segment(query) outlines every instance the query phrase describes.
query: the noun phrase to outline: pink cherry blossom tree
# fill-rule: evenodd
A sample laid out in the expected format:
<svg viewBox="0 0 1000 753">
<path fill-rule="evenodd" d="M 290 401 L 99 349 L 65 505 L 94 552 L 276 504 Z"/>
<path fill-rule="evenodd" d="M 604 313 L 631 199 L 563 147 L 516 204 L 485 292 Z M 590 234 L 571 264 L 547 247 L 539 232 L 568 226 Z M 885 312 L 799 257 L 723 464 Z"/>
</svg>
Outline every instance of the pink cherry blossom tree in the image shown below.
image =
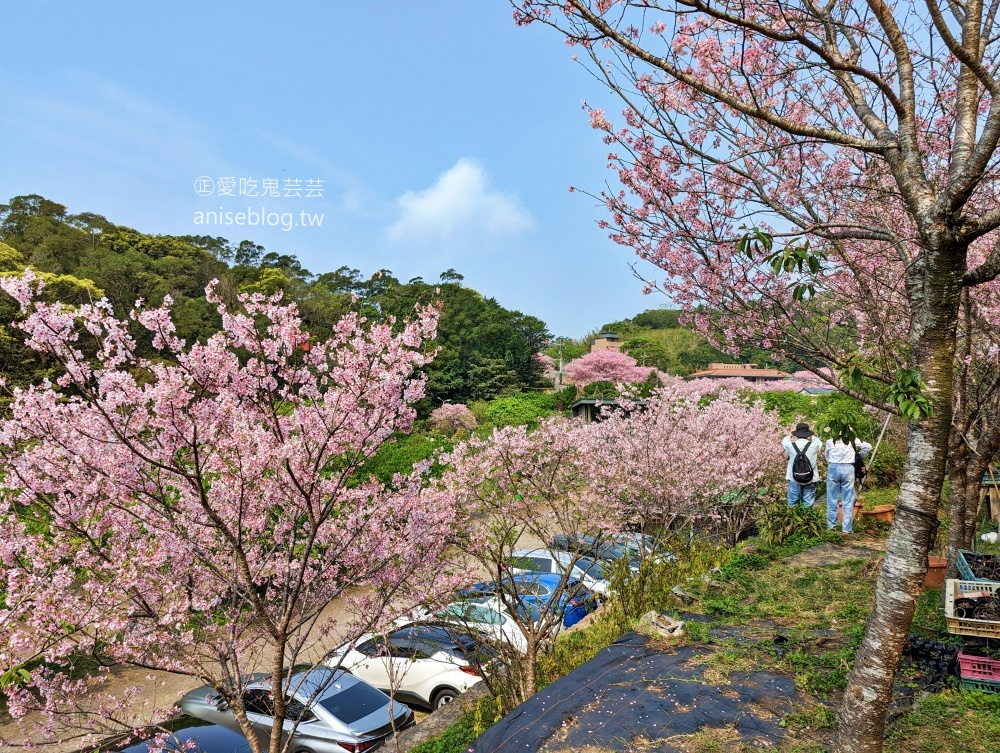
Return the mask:
<svg viewBox="0 0 1000 753">
<path fill-rule="evenodd" d="M 589 482 L 594 494 L 622 509 L 625 521 L 646 528 L 657 524 L 666 537 L 690 524 L 722 532 L 731 544 L 753 522 L 759 503 L 767 499 L 784 474 L 784 454 L 780 443 L 785 431 L 775 414 L 765 411 L 760 403 L 750 404 L 738 390 L 716 384 L 716 398 L 702 406 L 704 380 L 673 380 L 641 404 L 623 402 L 623 407 L 606 410 L 584 435 Z"/>
<path fill-rule="evenodd" d="M 841 707 L 837 751 L 881 751 L 886 713 L 902 645 L 914 612 L 939 504 L 952 421 L 958 312 L 962 295 L 995 279 L 1000 269 L 997 144 L 1000 139 L 997 16 L 996 3 L 949 4 L 910 0 L 891 6 L 875 2 L 820 5 L 792 0 L 710 3 L 705 0 L 513 0 L 517 22 L 548 24 L 561 32 L 626 108 L 617 127 L 602 109 L 591 109 L 591 121 L 613 148 L 608 160 L 623 189 L 605 194 L 611 236 L 669 273 L 658 285 L 707 329 L 720 332 L 730 348 L 749 343 L 782 350 L 805 365 L 818 356 L 850 379 L 840 385 L 874 401 L 876 386 L 910 422 L 908 453 L 896 518 L 877 585 L 875 602 Z M 739 242 L 757 227 L 757 245 Z M 929 409 L 914 408 L 922 395 Z"/>
<path fill-rule="evenodd" d="M 40 710 L 45 734 L 67 740 L 68 729 L 94 736 L 134 725 L 139 688 L 113 695 L 100 687 L 110 667 L 120 665 L 178 673 L 213 687 L 233 712 L 255 753 L 262 753 L 243 706 L 242 680 L 258 669 L 270 675 L 276 720 L 267 750 L 278 753 L 290 665 L 315 660 L 315 644 L 347 639 L 451 585 L 439 556 L 455 513 L 448 498 L 424 493 L 420 469 L 388 488 L 356 472 L 394 432 L 409 430 L 425 386 L 418 370 L 432 357 L 425 345 L 435 332 L 437 311 L 421 308 L 409 324 L 372 323 L 353 313 L 341 320 L 328 341 L 313 341 L 303 329 L 295 307 L 259 294 L 242 297 L 239 311 L 222 306 L 211 285 L 206 292 L 222 314 L 223 329 L 203 344 L 186 344 L 175 336 L 168 297 L 161 308 L 135 307 L 134 325 L 149 331 L 162 359 L 138 358 L 128 322 L 116 319 L 106 300 L 73 308 L 39 301 L 37 281 L 29 270 L 23 277 L 0 277 L 0 286 L 20 303 L 28 346 L 61 362 L 66 374 L 57 381 L 13 392 L 12 416 L 0 424 L 3 473 L 0 488 L 0 667 L 23 669 L 5 690 L 9 711 L 17 719 Z M 176 699 L 149 696 L 139 705 L 147 725 L 169 714 Z M 99 663 L 99 673 L 83 680 L 64 672 L 80 656 Z M 348 617 L 335 621 L 325 610 L 350 589 Z"/>
<path fill-rule="evenodd" d="M 478 427 L 478 421 L 475 416 L 465 404 L 458 404 L 446 403 L 431 412 L 428 424 L 432 430 L 451 436 L 460 430 L 470 431 Z"/>
<path fill-rule="evenodd" d="M 641 382 L 648 378 L 651 368 L 640 367 L 635 359 L 617 350 L 607 349 L 582 356 L 566 364 L 563 371 L 565 378 L 579 387 L 598 381 L 607 381 L 615 383 L 630 383 Z"/>
<path fill-rule="evenodd" d="M 532 355 L 533 360 L 537 362 L 543 370 L 548 371 L 555 369 L 555 360 L 550 356 L 542 352 L 538 352 Z"/>
<path fill-rule="evenodd" d="M 590 464 L 583 450 L 585 425 L 562 418 L 543 420 L 537 429 L 530 431 L 524 426 L 496 428 L 489 437 L 471 439 L 458 445 L 445 460 L 449 466 L 440 483 L 440 491 L 454 501 L 458 514 L 455 543 L 467 564 L 467 571 L 484 574 L 491 580 L 504 585 L 498 595 L 524 639 L 525 652 L 515 652 L 507 642 L 494 643 L 494 649 L 500 651 L 508 671 L 497 675 L 492 682 L 511 681 L 498 689 L 513 706 L 537 692 L 537 659 L 540 651 L 552 638 L 562 618 L 557 608 L 565 596 L 574 597 L 569 573 L 581 554 L 571 554 L 555 595 L 534 615 L 520 607 L 522 594 L 509 577 L 515 549 L 545 547 L 554 535 L 593 535 L 613 533 L 621 528 L 620 508 L 594 495 L 588 487 Z"/>
</svg>

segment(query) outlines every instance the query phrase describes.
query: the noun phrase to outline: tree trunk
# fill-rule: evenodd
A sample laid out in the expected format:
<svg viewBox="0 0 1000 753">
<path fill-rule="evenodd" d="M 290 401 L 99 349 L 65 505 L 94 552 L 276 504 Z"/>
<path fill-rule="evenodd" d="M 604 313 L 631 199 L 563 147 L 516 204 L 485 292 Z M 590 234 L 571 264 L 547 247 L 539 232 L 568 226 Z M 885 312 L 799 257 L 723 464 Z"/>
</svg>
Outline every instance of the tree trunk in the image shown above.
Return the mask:
<svg viewBox="0 0 1000 753">
<path fill-rule="evenodd" d="M 977 518 L 980 508 L 980 493 L 982 486 L 982 479 L 985 468 L 982 473 L 970 476 L 970 480 L 967 487 L 967 494 L 965 516 L 965 529 L 966 537 L 963 543 L 963 548 L 968 549 L 974 549 L 976 543 L 975 539 L 976 533 Z"/>
<path fill-rule="evenodd" d="M 521 686 L 522 696 L 520 700 L 522 702 L 534 695 L 537 691 L 537 646 L 533 636 L 528 638 L 528 646 L 523 661 L 523 672 L 521 676 Z"/>
<path fill-rule="evenodd" d="M 967 509 L 970 494 L 976 494 L 978 499 L 978 485 L 973 489 L 968 481 L 969 465 L 968 453 L 966 451 L 959 459 L 953 456 L 949 464 L 950 493 L 948 507 L 947 573 L 948 578 L 958 578 L 956 564 L 958 551 L 966 547 L 969 534 L 966 529 Z"/>
<path fill-rule="evenodd" d="M 282 746 L 281 738 L 285 716 L 285 703 L 283 682 L 285 650 L 287 640 L 287 636 L 282 636 L 276 646 L 272 661 L 271 680 L 272 699 L 274 711 L 270 735 L 268 753 L 280 753 Z"/>
<path fill-rule="evenodd" d="M 882 753 L 885 723 L 903 645 L 910 626 L 927 568 L 927 555 L 937 528 L 937 514 L 945 472 L 951 426 L 956 328 L 961 275 L 965 265 L 965 254 L 952 249 L 944 252 L 927 251 L 921 277 L 908 279 L 913 315 L 911 338 L 915 365 L 928 386 L 927 395 L 933 407 L 932 416 L 911 424 L 904 475 L 884 560 L 876 585 L 874 606 L 842 700 L 835 750 L 839 753 Z"/>
</svg>

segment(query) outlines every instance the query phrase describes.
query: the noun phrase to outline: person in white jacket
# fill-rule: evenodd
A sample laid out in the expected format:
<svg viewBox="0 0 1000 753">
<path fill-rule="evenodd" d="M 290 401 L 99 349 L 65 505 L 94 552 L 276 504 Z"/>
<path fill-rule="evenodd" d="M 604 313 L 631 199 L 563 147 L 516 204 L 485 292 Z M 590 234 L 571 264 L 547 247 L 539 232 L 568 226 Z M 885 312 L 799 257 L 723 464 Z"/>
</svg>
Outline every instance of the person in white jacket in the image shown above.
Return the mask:
<svg viewBox="0 0 1000 753">
<path fill-rule="evenodd" d="M 862 458 L 867 457 L 873 447 L 869 442 L 859 441 L 849 444 L 828 439 L 825 446 L 825 457 L 828 465 L 827 472 L 827 521 L 828 529 L 835 529 L 837 520 L 838 506 L 842 507 L 842 529 L 845 534 L 853 533 L 853 520 L 855 497 L 855 447 Z"/>
<path fill-rule="evenodd" d="M 801 500 L 802 506 L 811 508 L 815 503 L 817 486 L 820 478 L 818 470 L 818 454 L 822 444 L 810 429 L 808 423 L 798 423 L 795 429 L 787 436 L 783 438 L 782 445 L 788 456 L 788 461 L 786 469 L 786 481 L 788 482 L 787 501 L 789 507 L 795 507 Z M 813 472 L 811 482 L 797 482 L 793 474 L 793 468 L 796 456 L 800 450 L 810 462 Z"/>
</svg>

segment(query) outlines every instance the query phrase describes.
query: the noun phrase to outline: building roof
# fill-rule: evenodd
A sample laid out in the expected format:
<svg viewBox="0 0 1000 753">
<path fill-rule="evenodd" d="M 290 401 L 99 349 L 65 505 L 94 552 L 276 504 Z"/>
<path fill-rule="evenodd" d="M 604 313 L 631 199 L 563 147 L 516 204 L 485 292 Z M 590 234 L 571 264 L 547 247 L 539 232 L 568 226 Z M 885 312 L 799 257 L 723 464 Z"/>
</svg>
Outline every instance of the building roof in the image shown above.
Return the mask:
<svg viewBox="0 0 1000 753">
<path fill-rule="evenodd" d="M 748 379 L 759 378 L 782 379 L 789 378 L 791 374 L 775 369 L 766 369 L 760 368 L 755 364 L 744 364 L 710 363 L 707 369 L 695 372 L 690 377 L 719 378 L 743 378 Z"/>
</svg>

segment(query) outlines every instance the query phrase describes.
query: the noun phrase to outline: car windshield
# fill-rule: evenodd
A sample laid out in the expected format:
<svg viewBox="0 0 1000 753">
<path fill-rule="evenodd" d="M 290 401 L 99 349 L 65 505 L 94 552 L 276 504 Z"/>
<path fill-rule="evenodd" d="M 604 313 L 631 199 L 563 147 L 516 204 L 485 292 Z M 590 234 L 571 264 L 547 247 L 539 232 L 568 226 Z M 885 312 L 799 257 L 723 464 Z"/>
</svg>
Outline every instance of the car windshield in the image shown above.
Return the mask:
<svg viewBox="0 0 1000 753">
<path fill-rule="evenodd" d="M 529 595 L 544 596 L 549 594 L 549 589 L 543 584 L 536 579 L 530 578 L 518 578 L 511 581 L 505 581 L 504 584 L 508 592 L 516 596 Z"/>
<path fill-rule="evenodd" d="M 541 619 L 541 613 L 539 609 L 530 605 L 522 604 L 518 606 L 518 612 L 522 619 L 529 619 L 533 622 L 539 622 Z"/>
<path fill-rule="evenodd" d="M 616 559 L 628 557 L 628 549 L 621 545 L 605 544 L 598 551 L 599 556 L 606 559 Z"/>
<path fill-rule="evenodd" d="M 319 705 L 345 724 L 350 724 L 388 705 L 389 699 L 384 693 L 365 683 L 357 682 L 337 693 L 318 700 Z"/>
<path fill-rule="evenodd" d="M 587 558 L 580 558 L 577 562 L 577 566 L 588 575 L 593 578 L 600 579 L 606 579 L 606 574 L 604 568 L 598 563 Z"/>
<path fill-rule="evenodd" d="M 502 615 L 492 609 L 476 606 L 472 604 L 453 604 L 445 609 L 446 615 L 453 617 L 464 623 L 500 624 L 504 621 Z"/>
</svg>

